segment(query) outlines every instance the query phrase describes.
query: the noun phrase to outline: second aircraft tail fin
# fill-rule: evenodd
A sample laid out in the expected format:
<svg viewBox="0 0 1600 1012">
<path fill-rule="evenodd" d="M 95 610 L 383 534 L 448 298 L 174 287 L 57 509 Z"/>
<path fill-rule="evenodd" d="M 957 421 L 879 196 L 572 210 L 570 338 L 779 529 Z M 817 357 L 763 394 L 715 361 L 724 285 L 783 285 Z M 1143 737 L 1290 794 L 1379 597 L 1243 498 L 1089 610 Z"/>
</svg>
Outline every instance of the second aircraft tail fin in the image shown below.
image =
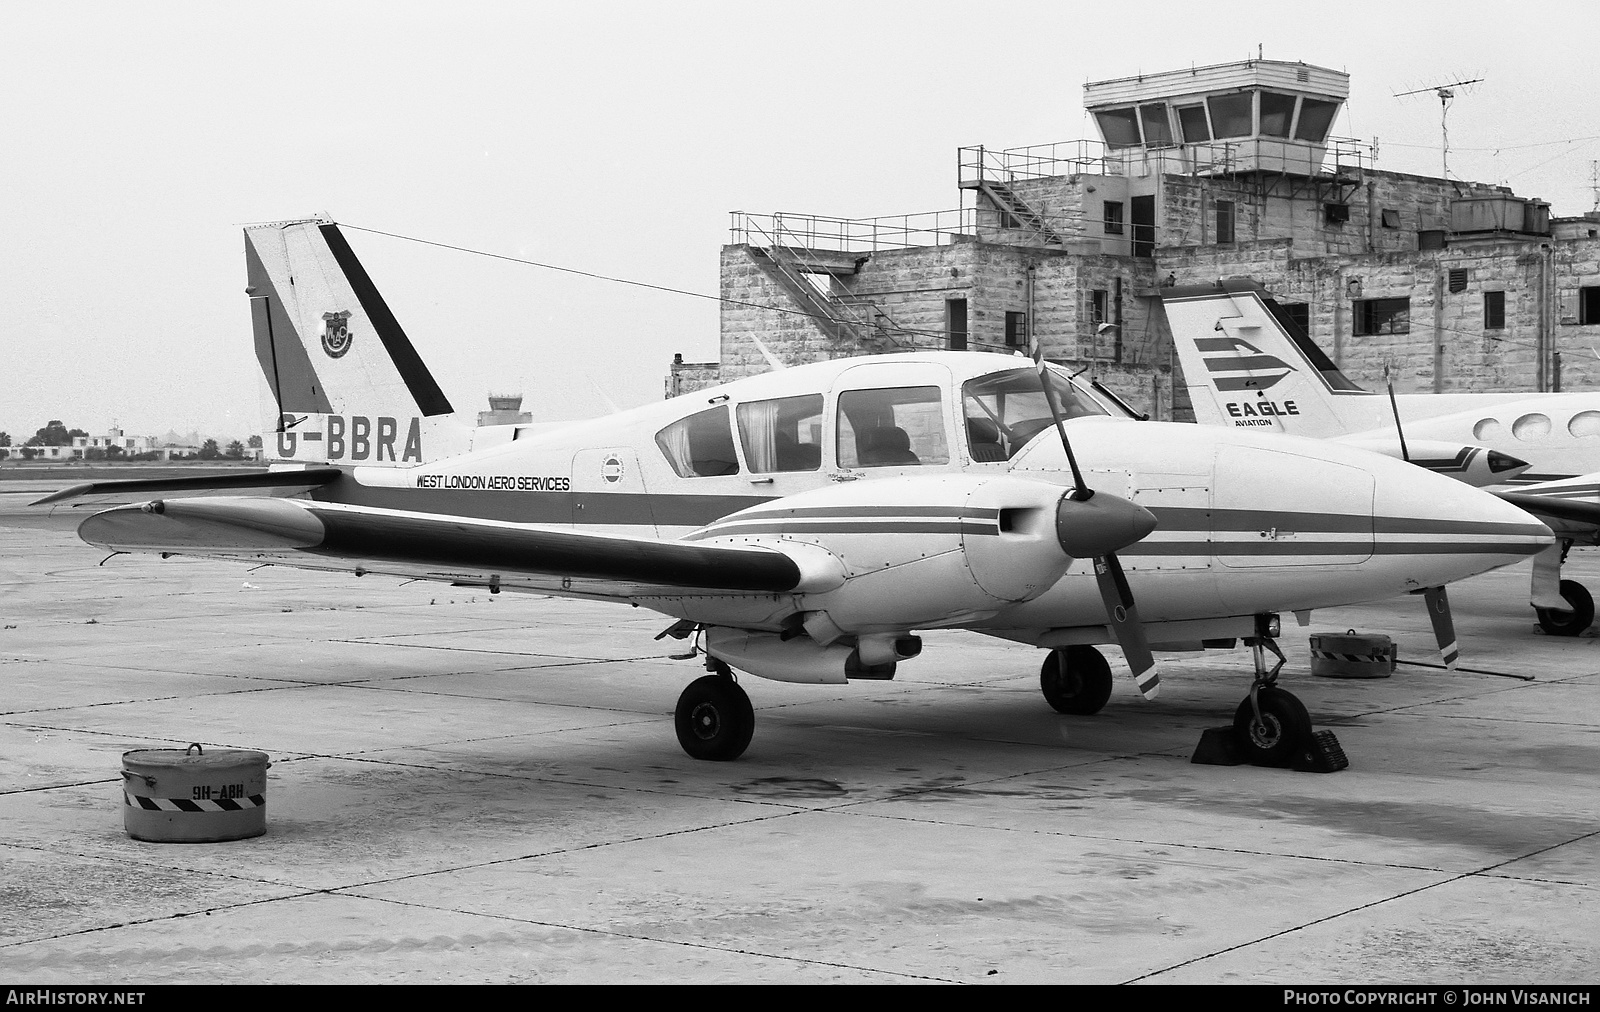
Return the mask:
<svg viewBox="0 0 1600 1012">
<path fill-rule="evenodd" d="M 1167 288 L 1160 293 L 1197 419 L 1200 423 L 1269 428 L 1306 436 L 1334 437 L 1371 423 L 1354 424 L 1339 402 L 1375 396 L 1354 384 L 1307 336 L 1294 320 L 1258 283 L 1234 278 L 1214 285 Z"/>
</svg>

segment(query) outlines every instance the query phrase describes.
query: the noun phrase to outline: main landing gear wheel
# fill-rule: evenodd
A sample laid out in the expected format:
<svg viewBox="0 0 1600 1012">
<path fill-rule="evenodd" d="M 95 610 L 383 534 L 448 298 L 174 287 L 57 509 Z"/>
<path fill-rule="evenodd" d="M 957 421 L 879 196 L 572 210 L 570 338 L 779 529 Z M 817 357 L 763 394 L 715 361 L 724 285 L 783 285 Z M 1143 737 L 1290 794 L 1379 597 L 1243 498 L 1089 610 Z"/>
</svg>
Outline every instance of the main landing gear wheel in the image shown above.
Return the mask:
<svg viewBox="0 0 1600 1012">
<path fill-rule="evenodd" d="M 1107 703 L 1112 690 L 1112 674 L 1102 654 L 1091 646 L 1076 645 L 1050 651 L 1041 668 L 1041 689 L 1046 700 L 1057 711 L 1064 714 L 1089 715 L 1096 713 Z"/>
<path fill-rule="evenodd" d="M 1561 611 L 1553 609 L 1535 609 L 1539 625 L 1548 635 L 1574 637 L 1585 631 L 1594 620 L 1595 608 L 1592 596 L 1581 583 L 1571 580 L 1561 580 L 1559 586 L 1560 595 L 1570 606 L 1571 611 Z"/>
<path fill-rule="evenodd" d="M 675 730 L 682 748 L 691 757 L 704 760 L 723 761 L 736 759 L 745 751 L 752 738 L 754 727 L 753 708 L 746 693 L 728 673 L 709 674 L 692 682 L 681 695 L 675 708 Z"/>
<path fill-rule="evenodd" d="M 1312 724 L 1304 706 L 1292 693 L 1270 686 L 1262 686 L 1256 693 L 1256 703 L 1260 710 L 1259 720 L 1250 697 L 1246 697 L 1237 709 L 1234 722 L 1235 739 L 1242 758 L 1256 766 L 1286 766 L 1297 751 L 1310 742 L 1313 734 Z"/>
</svg>

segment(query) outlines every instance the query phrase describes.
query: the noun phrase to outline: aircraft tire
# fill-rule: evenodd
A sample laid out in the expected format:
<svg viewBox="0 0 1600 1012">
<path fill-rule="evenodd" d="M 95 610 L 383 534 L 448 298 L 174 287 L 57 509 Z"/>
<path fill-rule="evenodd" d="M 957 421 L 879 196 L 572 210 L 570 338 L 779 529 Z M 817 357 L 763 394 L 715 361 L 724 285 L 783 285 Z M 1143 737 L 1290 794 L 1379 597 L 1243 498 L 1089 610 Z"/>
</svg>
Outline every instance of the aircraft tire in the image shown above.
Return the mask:
<svg viewBox="0 0 1600 1012">
<path fill-rule="evenodd" d="M 1046 700 L 1057 712 L 1075 715 L 1092 715 L 1102 709 L 1112 693 L 1112 676 L 1108 664 L 1102 654 L 1092 646 L 1076 645 L 1050 651 L 1041 668 L 1041 690 Z"/>
<path fill-rule="evenodd" d="M 1287 766 L 1298 750 L 1311 740 L 1313 729 L 1308 713 L 1299 699 L 1288 691 L 1266 685 L 1258 691 L 1257 699 L 1261 712 L 1261 723 L 1257 723 L 1254 710 L 1248 697 L 1242 701 L 1236 712 L 1234 724 L 1235 741 L 1242 758 L 1254 765 L 1274 767 Z"/>
<path fill-rule="evenodd" d="M 1560 580 L 1559 593 L 1571 606 L 1571 611 L 1561 611 L 1553 609 L 1535 609 L 1539 625 L 1548 635 L 1574 637 L 1584 632 L 1594 620 L 1595 608 L 1592 596 L 1581 583 L 1571 580 Z"/>
<path fill-rule="evenodd" d="M 736 759 L 745 751 L 753 736 L 754 714 L 748 695 L 730 676 L 711 674 L 695 680 L 681 694 L 675 709 L 675 730 L 681 746 L 689 756 L 700 760 L 725 761 Z"/>
</svg>

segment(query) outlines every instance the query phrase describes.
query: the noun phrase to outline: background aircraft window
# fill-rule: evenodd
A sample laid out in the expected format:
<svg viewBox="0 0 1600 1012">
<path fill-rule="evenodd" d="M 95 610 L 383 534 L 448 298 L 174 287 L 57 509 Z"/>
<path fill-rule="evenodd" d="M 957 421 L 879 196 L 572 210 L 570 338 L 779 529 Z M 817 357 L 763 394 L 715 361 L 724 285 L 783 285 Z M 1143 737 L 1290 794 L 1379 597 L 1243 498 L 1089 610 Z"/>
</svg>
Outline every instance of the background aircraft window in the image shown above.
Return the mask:
<svg viewBox="0 0 1600 1012">
<path fill-rule="evenodd" d="M 733 441 L 727 405 L 720 405 L 674 422 L 657 433 L 656 442 L 679 477 L 726 475 L 738 473 L 739 469 Z"/>
<path fill-rule="evenodd" d="M 862 467 L 943 464 L 949 461 L 941 389 L 933 386 L 845 391 L 839 396 L 837 458 L 841 467 Z"/>
<path fill-rule="evenodd" d="M 737 407 L 736 413 L 740 437 L 750 471 L 756 473 L 818 470 L 821 464 L 821 434 L 824 398 L 819 394 L 742 403 Z"/>
<path fill-rule="evenodd" d="M 970 381 L 963 387 L 965 424 L 973 461 L 1001 461 L 1010 459 L 1039 432 L 1053 425 L 1053 417 L 1044 395 L 1037 369 L 1028 368 L 993 374 Z M 1051 383 L 1064 419 L 1108 413 L 1100 404 L 1082 393 L 1060 372 L 1051 368 Z"/>
</svg>

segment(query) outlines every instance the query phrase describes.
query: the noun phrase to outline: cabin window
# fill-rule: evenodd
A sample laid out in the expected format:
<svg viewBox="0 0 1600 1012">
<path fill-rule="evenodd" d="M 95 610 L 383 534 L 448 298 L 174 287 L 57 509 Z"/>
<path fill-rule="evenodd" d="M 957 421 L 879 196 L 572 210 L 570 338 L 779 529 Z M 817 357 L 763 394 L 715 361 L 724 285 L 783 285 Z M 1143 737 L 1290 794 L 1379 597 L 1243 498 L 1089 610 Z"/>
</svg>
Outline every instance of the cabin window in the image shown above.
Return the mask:
<svg viewBox="0 0 1600 1012">
<path fill-rule="evenodd" d="M 1026 367 L 970 380 L 963 388 L 965 424 L 971 458 L 976 462 L 1007 461 L 1040 432 L 1053 425 L 1054 418 L 1044 395 L 1038 370 Z M 1108 413 L 1100 404 L 1079 391 L 1071 380 L 1053 368 L 1047 368 L 1057 404 L 1063 419 Z"/>
<path fill-rule="evenodd" d="M 1505 291 L 1487 291 L 1483 293 L 1484 299 L 1484 330 L 1490 330 L 1505 329 Z"/>
<path fill-rule="evenodd" d="M 686 477 L 726 475 L 739 473 L 739 467 L 733 441 L 727 405 L 723 404 L 695 414 L 666 426 L 654 438 L 678 476 Z"/>
<path fill-rule="evenodd" d="M 949 463 L 941 388 L 933 386 L 844 391 L 840 394 L 838 406 L 837 453 L 840 467 L 910 466 Z"/>
<path fill-rule="evenodd" d="M 1121 235 L 1124 231 L 1124 206 L 1122 201 L 1105 201 L 1103 205 L 1103 221 L 1105 234 L 1112 235 Z"/>
<path fill-rule="evenodd" d="M 1409 333 L 1409 298 L 1388 298 L 1384 299 L 1358 300 L 1354 304 L 1354 334 L 1359 336 Z"/>
<path fill-rule="evenodd" d="M 1253 131 L 1253 94 L 1248 92 L 1229 95 L 1215 96 L 1207 99 L 1214 136 L 1219 139 L 1250 136 Z"/>
<path fill-rule="evenodd" d="M 1263 91 L 1260 96 L 1260 132 L 1262 136 L 1282 138 L 1288 138 L 1295 108 L 1296 96 Z"/>
<path fill-rule="evenodd" d="M 818 394 L 749 402 L 738 405 L 736 413 L 739 435 L 750 471 L 756 473 L 814 471 L 821 467 L 823 397 Z"/>
</svg>

